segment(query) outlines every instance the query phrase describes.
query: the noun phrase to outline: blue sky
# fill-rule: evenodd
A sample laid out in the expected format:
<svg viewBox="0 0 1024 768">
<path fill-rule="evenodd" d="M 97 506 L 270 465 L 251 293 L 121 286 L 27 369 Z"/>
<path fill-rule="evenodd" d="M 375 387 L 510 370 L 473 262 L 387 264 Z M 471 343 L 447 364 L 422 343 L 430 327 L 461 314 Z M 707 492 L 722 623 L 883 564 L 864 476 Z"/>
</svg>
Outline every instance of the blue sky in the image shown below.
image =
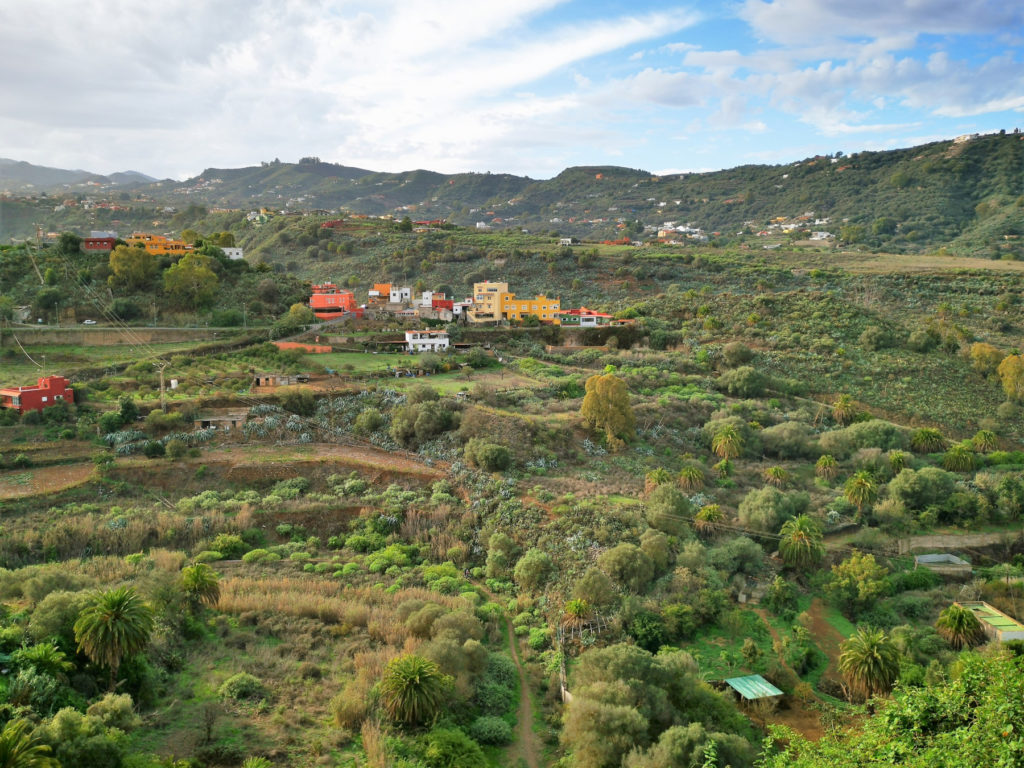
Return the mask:
<svg viewBox="0 0 1024 768">
<path fill-rule="evenodd" d="M 5 51 L 5 75 L 0 80 L 0 155 L 41 164 L 106 172 L 129 169 L 182 179 L 210 166 L 233 167 L 308 156 L 378 170 L 492 171 L 546 178 L 571 165 L 621 165 L 655 172 L 720 169 L 750 163 L 783 163 L 816 154 L 908 146 L 967 133 L 1024 127 L 1024 3 L 1001 0 L 749 0 L 692 3 L 559 0 L 241 0 L 119 0 L 6 0 L 0 7 L 0 49 Z"/>
</svg>

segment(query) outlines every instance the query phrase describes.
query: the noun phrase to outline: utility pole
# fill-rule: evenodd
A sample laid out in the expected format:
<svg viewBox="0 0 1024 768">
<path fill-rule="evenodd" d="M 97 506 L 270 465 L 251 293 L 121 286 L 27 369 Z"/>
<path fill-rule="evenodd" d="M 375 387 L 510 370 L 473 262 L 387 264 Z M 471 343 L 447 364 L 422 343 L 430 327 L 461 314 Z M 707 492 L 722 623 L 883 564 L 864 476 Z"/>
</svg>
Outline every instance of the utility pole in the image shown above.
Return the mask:
<svg viewBox="0 0 1024 768">
<path fill-rule="evenodd" d="M 28 254 L 31 262 L 39 278 L 41 285 L 45 285 L 44 277 L 40 271 L 34 256 L 30 247 L 26 247 L 26 251 Z M 36 232 L 36 249 L 37 251 L 41 250 L 41 245 L 42 227 L 37 225 Z"/>
<path fill-rule="evenodd" d="M 159 364 L 153 364 L 158 366 L 160 381 L 160 391 L 161 409 L 163 413 L 167 413 L 166 404 L 165 379 L 165 369 L 168 363 L 162 362 Z"/>
</svg>

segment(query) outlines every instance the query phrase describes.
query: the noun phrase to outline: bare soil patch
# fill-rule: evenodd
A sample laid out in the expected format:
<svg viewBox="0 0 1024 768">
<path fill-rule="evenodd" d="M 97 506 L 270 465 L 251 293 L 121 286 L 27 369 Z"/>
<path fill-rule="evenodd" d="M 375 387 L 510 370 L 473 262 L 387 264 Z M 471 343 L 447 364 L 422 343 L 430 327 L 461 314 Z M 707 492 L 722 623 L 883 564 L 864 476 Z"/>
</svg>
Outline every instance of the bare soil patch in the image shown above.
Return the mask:
<svg viewBox="0 0 1024 768">
<path fill-rule="evenodd" d="M 80 464 L 64 465 L 8 471 L 0 474 L 0 499 L 13 499 L 58 492 L 87 482 L 93 474 L 94 468 L 90 462 Z"/>
</svg>

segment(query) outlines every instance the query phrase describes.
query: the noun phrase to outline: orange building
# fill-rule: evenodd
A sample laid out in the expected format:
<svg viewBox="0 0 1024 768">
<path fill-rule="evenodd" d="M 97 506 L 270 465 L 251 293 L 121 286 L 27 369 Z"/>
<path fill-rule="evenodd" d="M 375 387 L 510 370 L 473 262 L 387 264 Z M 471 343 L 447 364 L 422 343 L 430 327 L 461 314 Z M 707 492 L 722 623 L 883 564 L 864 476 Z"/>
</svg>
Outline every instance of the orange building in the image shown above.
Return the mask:
<svg viewBox="0 0 1024 768">
<path fill-rule="evenodd" d="M 389 303 L 390 299 L 392 284 L 387 283 L 374 284 L 368 292 L 368 302 L 370 306 L 383 306 Z"/>
<path fill-rule="evenodd" d="M 193 246 L 179 240 L 173 240 L 161 235 L 142 233 L 134 233 L 125 239 L 129 246 L 143 245 L 148 252 L 155 255 L 182 255 L 193 250 Z"/>
<path fill-rule="evenodd" d="M 309 305 L 316 317 L 322 319 L 330 319 L 338 317 L 346 313 L 355 312 L 357 308 L 355 301 L 354 294 L 350 291 L 339 289 L 334 283 L 326 283 L 313 286 Z"/>
</svg>

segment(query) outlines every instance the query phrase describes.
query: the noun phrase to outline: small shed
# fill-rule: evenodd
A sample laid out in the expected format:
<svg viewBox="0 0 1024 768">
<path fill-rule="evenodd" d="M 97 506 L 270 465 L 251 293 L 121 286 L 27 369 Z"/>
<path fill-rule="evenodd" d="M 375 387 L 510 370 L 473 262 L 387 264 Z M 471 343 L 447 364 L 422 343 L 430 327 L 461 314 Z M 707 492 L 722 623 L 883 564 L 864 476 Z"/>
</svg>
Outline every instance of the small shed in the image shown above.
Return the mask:
<svg viewBox="0 0 1024 768">
<path fill-rule="evenodd" d="M 915 555 L 915 568 L 925 568 L 941 575 L 969 577 L 973 571 L 970 563 L 957 556 L 945 553 L 919 555 Z"/>
<path fill-rule="evenodd" d="M 200 413 L 194 421 L 195 430 L 214 428 L 226 432 L 239 429 L 244 426 L 247 420 L 248 409 L 212 409 Z"/>
<path fill-rule="evenodd" d="M 724 682 L 738 693 L 744 700 L 751 701 L 761 699 L 772 698 L 784 695 L 782 691 L 769 682 L 759 674 L 727 679 Z"/>
<path fill-rule="evenodd" d="M 984 601 L 964 601 L 955 604 L 971 610 L 978 619 L 985 633 L 990 639 L 1002 642 L 1013 640 L 1024 640 L 1024 624 L 1006 614 Z"/>
</svg>

